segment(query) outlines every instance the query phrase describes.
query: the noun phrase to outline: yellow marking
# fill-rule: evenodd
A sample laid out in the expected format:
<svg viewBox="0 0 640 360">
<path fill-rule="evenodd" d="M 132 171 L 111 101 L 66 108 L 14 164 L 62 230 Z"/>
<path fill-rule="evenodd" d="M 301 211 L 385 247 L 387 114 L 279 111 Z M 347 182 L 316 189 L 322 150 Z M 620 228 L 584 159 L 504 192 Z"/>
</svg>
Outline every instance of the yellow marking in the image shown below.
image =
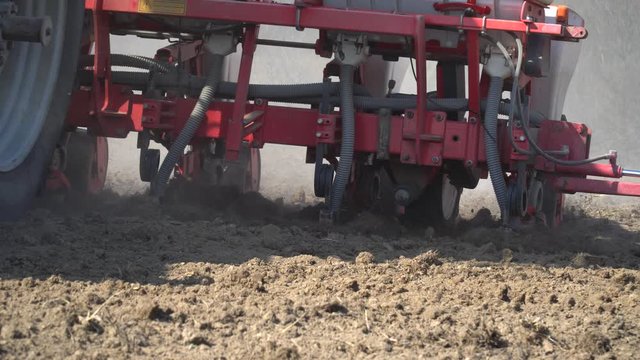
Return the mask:
<svg viewBox="0 0 640 360">
<path fill-rule="evenodd" d="M 186 0 L 139 0 L 138 5 L 138 12 L 141 13 L 155 14 L 172 15 L 186 15 Z"/>
</svg>

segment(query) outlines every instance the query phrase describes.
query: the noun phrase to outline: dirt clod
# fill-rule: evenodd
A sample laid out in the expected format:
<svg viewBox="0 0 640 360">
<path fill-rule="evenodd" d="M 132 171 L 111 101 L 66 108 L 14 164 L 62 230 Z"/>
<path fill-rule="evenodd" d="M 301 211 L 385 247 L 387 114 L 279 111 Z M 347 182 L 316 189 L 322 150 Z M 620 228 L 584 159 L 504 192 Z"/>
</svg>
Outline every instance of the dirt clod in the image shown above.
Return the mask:
<svg viewBox="0 0 640 360">
<path fill-rule="evenodd" d="M 213 346 L 211 342 L 206 338 L 202 336 L 195 336 L 191 338 L 188 341 L 189 344 L 197 346 L 202 345 L 209 347 Z"/>
<path fill-rule="evenodd" d="M 171 315 L 173 314 L 173 310 L 169 309 L 164 309 L 160 308 L 157 304 L 155 304 L 149 308 L 144 309 L 143 312 L 144 317 L 150 320 L 157 321 L 167 322 L 172 320 Z"/>
<path fill-rule="evenodd" d="M 359 265 L 368 265 L 373 263 L 375 258 L 374 255 L 369 252 L 362 252 L 357 255 L 355 259 L 355 263 Z"/>
<path fill-rule="evenodd" d="M 511 298 L 509 294 L 510 288 L 509 286 L 504 286 L 499 292 L 499 299 L 505 302 L 510 302 L 511 300 Z"/>
<path fill-rule="evenodd" d="M 637 277 L 632 274 L 628 272 L 624 272 L 620 274 L 616 276 L 615 276 L 613 280 L 617 283 L 621 285 L 635 284 L 637 280 L 636 278 Z"/>
<path fill-rule="evenodd" d="M 339 314 L 348 314 L 348 310 L 345 306 L 341 304 L 336 302 L 331 303 L 324 306 L 324 311 L 328 313 L 334 314 L 338 313 Z"/>
<path fill-rule="evenodd" d="M 595 331 L 591 331 L 584 334 L 579 343 L 580 349 L 589 353 L 598 355 L 602 355 L 611 351 L 612 349 L 611 340 L 604 335 Z"/>
<path fill-rule="evenodd" d="M 606 262 L 606 258 L 601 256 L 596 256 L 586 253 L 578 253 L 572 260 L 572 264 L 577 267 L 605 266 Z"/>
</svg>

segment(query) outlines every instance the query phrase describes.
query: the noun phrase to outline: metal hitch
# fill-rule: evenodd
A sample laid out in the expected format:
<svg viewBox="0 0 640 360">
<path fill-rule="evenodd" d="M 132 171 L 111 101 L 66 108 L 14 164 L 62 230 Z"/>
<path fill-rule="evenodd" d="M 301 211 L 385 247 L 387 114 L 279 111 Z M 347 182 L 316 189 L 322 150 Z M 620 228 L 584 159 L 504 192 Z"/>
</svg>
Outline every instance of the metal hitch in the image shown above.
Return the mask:
<svg viewBox="0 0 640 360">
<path fill-rule="evenodd" d="M 45 46 L 50 44 L 53 32 L 52 20 L 47 16 L 41 17 L 8 16 L 4 18 L 0 18 L 0 37 L 5 41 L 28 42 L 39 43 Z"/>
</svg>

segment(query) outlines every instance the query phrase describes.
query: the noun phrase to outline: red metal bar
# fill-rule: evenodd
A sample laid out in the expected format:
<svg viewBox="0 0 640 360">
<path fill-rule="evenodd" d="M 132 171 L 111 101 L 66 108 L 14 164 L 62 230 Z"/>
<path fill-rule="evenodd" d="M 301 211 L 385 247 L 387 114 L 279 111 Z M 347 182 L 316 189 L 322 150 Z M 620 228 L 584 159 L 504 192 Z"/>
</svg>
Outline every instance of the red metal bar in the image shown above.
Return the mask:
<svg viewBox="0 0 640 360">
<path fill-rule="evenodd" d="M 474 17 L 465 17 L 461 23 L 460 17 L 432 15 L 425 15 L 425 21 L 428 26 L 433 26 L 454 27 L 463 30 L 482 31 L 483 29 L 490 30 L 512 31 L 513 32 L 543 34 L 561 37 L 577 39 L 584 39 L 587 35 L 586 29 L 575 26 L 572 33 L 565 26 L 558 24 L 551 24 L 534 22 L 526 23 L 518 21 L 495 19 L 486 19 Z M 482 27 L 485 20 L 486 27 Z"/>
<path fill-rule="evenodd" d="M 306 28 L 363 32 L 395 35 L 412 36 L 414 32 L 413 15 L 404 15 L 372 11 L 335 9 L 326 7 L 308 7 L 302 11 L 299 24 L 296 24 L 296 7 L 292 5 L 269 3 L 219 0 L 215 1 L 207 0 L 189 0 L 183 13 L 178 15 L 169 13 L 163 14 L 198 19 L 204 19 L 295 27 L 297 25 Z M 526 24 L 520 21 L 514 21 L 494 19 L 486 19 L 486 28 L 483 24 L 483 19 L 467 17 L 461 22 L 458 16 L 426 15 L 424 19 L 427 26 L 450 27 L 478 31 L 485 29 L 546 34 L 561 37 L 582 39 L 587 36 L 586 30 L 575 29 L 571 33 L 562 25 L 556 24 L 534 23 Z M 104 0 L 102 10 L 111 12 L 132 13 L 139 13 L 139 0 Z"/>
<path fill-rule="evenodd" d="M 100 10 L 103 0 L 96 0 L 94 3 L 93 14 L 94 50 L 95 54 L 94 59 L 94 80 L 93 84 L 94 94 L 96 99 L 95 103 L 99 111 L 106 111 L 108 108 L 108 101 L 110 89 L 110 76 L 111 72 L 110 59 L 110 42 L 109 35 L 110 31 L 109 22 L 109 16 Z"/>
<path fill-rule="evenodd" d="M 626 196 L 640 197 L 640 183 L 634 183 L 605 180 L 600 180 L 566 177 L 556 178 L 554 182 L 555 189 L 562 192 L 571 194 L 576 193 L 587 193 Z"/>
<path fill-rule="evenodd" d="M 129 120 L 130 104 L 126 101 L 127 99 L 117 95 L 118 91 L 129 91 L 122 88 L 111 83 L 110 46 L 110 14 L 102 10 L 104 0 L 87 0 L 84 7 L 92 11 L 93 29 L 94 65 L 93 70 L 94 75 L 92 87 L 93 91 L 93 98 L 91 102 L 84 103 L 93 105 L 89 116 L 97 120 L 97 126 L 101 127 L 104 135 L 110 137 L 125 137 L 128 132 L 121 127 L 128 127 L 131 124 L 122 124 Z M 117 124 L 121 126 L 113 126 Z"/>
<path fill-rule="evenodd" d="M 327 29 L 349 31 L 366 31 L 387 34 L 410 36 L 414 33 L 413 16 L 409 15 L 401 15 L 379 12 L 351 10 L 347 11 L 343 10 L 323 7 L 308 7 L 302 11 L 299 25 L 304 28 Z M 233 1 L 189 0 L 183 17 L 199 19 L 204 19 L 296 27 L 296 7 L 292 5 L 256 2 Z M 103 10 L 112 12 L 138 13 L 139 0 L 104 0 Z"/>
<path fill-rule="evenodd" d="M 427 107 L 426 103 L 427 99 L 427 71 L 426 54 L 425 31 L 424 19 L 423 16 L 415 16 L 415 23 L 414 46 L 416 62 L 417 88 L 417 110 L 415 148 L 415 163 L 422 164 L 421 139 L 419 135 L 423 134 L 425 115 Z"/>
<path fill-rule="evenodd" d="M 467 40 L 468 83 L 469 101 L 469 113 L 467 133 L 466 135 L 467 142 L 461 142 L 459 146 L 466 146 L 465 157 L 465 165 L 470 168 L 477 166 L 478 161 L 479 145 L 481 140 L 480 123 L 481 116 L 480 91 L 480 60 L 479 56 L 480 48 L 479 33 L 468 30 L 466 34 Z"/>
<path fill-rule="evenodd" d="M 316 135 L 319 128 L 318 121 L 319 115 L 317 109 L 307 109 L 260 105 L 248 103 L 244 109 L 248 113 L 258 110 L 264 113 L 254 122 L 262 125 L 253 134 L 254 143 L 261 145 L 267 143 L 309 147 L 315 147 L 319 141 Z M 423 158 L 428 162 L 434 154 L 450 160 L 463 160 L 464 156 L 459 145 L 465 143 L 468 123 L 442 120 L 437 121 L 437 115 L 443 113 L 426 113 L 425 128 L 429 134 L 416 135 L 416 131 L 406 127 L 407 119 L 403 116 L 395 116 L 391 118 L 389 153 L 395 155 L 401 155 L 404 142 L 413 142 L 417 136 L 430 145 L 419 148 Z M 145 129 L 166 131 L 172 136 L 176 136 L 184 126 L 195 103 L 196 99 L 177 99 L 173 101 L 148 99 L 140 95 L 123 94 L 116 101 L 131 104 L 130 118 L 126 121 L 113 123 L 112 126 L 126 133 Z M 219 101 L 212 104 L 202 125 L 197 132 L 195 142 L 203 138 L 230 138 L 222 127 L 225 119 L 229 119 L 234 111 L 235 103 Z M 67 120 L 68 126 L 86 127 L 90 129 L 99 136 L 115 131 L 98 126 L 96 119 L 90 116 L 92 97 L 91 91 L 79 90 L 72 95 L 72 103 L 88 105 L 71 107 Z M 378 150 L 378 114 L 356 113 L 356 129 L 355 152 L 373 153 Z M 334 141 L 325 140 L 328 144 L 338 145 L 334 136 Z M 484 156 L 480 153 L 480 161 L 484 161 Z M 438 141 L 429 143 L 429 139 Z"/>
<path fill-rule="evenodd" d="M 226 151 L 225 155 L 227 160 L 237 160 L 242 145 L 243 129 L 243 118 L 246 112 L 246 106 L 254 54 L 259 31 L 259 26 L 248 26 L 245 32 L 243 44 L 243 51 L 240 66 L 235 98 L 233 114 L 228 125 L 226 143 Z"/>
<path fill-rule="evenodd" d="M 585 164 L 587 165 L 575 166 L 568 166 L 556 165 L 556 172 L 561 174 L 605 177 L 610 178 L 619 178 L 623 177 L 622 167 L 612 164 Z"/>
</svg>

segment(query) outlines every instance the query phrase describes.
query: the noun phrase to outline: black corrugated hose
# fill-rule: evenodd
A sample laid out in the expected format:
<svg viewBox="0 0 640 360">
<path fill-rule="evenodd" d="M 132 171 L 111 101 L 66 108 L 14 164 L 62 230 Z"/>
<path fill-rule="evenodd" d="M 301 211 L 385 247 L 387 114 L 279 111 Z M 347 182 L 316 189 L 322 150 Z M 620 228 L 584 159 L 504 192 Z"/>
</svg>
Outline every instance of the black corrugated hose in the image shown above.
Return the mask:
<svg viewBox="0 0 640 360">
<path fill-rule="evenodd" d="M 151 191 L 154 196 L 162 196 L 165 190 L 170 177 L 176 165 L 184 153 L 186 146 L 190 143 L 198 128 L 199 128 L 214 97 L 215 91 L 220 81 L 224 59 L 224 55 L 212 55 L 212 65 L 206 83 L 201 92 L 197 102 L 190 116 L 182 130 L 171 146 L 156 176 L 151 185 Z"/>
</svg>

